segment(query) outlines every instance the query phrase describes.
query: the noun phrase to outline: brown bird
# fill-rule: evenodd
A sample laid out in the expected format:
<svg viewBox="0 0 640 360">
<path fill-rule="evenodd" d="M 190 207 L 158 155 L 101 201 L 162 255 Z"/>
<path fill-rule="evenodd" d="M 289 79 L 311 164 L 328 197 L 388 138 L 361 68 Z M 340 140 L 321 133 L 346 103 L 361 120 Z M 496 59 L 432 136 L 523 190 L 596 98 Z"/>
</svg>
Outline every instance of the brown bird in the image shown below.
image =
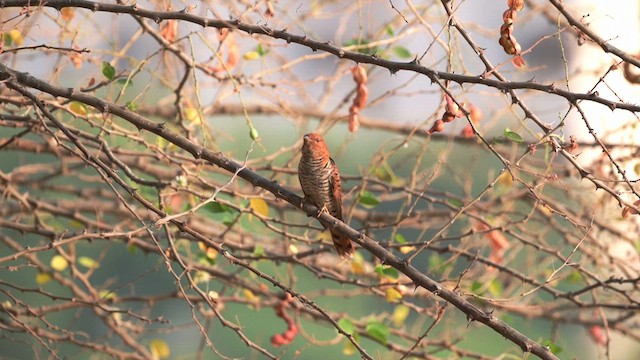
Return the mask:
<svg viewBox="0 0 640 360">
<path fill-rule="evenodd" d="M 300 183 L 305 196 L 305 201 L 313 204 L 323 211 L 326 211 L 334 217 L 343 221 L 342 212 L 342 191 L 338 167 L 331 158 L 325 142 L 322 136 L 316 133 L 310 133 L 303 136 L 302 154 L 298 168 L 298 174 Z M 324 228 L 330 230 L 334 245 L 340 257 L 353 257 L 354 253 L 354 246 L 349 238 L 331 230 L 332 225 L 320 221 Z"/>
</svg>

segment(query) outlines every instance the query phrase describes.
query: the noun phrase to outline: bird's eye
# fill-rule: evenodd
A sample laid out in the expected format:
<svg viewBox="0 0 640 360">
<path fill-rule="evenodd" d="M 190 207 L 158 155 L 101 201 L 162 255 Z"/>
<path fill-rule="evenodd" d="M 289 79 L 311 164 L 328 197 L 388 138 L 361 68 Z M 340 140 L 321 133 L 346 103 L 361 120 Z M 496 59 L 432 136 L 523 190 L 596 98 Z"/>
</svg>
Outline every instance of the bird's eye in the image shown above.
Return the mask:
<svg viewBox="0 0 640 360">
<path fill-rule="evenodd" d="M 319 143 L 320 141 L 320 139 L 316 139 L 316 142 Z"/>
</svg>

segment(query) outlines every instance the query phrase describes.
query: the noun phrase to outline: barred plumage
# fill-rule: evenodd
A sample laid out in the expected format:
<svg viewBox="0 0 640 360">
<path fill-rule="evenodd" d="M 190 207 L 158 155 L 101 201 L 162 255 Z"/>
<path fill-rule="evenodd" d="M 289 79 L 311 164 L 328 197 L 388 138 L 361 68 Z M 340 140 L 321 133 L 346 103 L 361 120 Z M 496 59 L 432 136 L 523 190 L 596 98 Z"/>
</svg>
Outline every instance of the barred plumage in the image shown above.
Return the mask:
<svg viewBox="0 0 640 360">
<path fill-rule="evenodd" d="M 302 154 L 298 169 L 299 180 L 303 191 L 305 195 L 305 201 L 309 201 L 321 209 L 325 209 L 333 216 L 342 221 L 342 192 L 338 167 L 332 159 L 322 136 L 316 133 L 310 133 L 303 137 L 304 143 L 302 149 Z M 349 238 L 340 235 L 331 230 L 332 239 L 335 247 L 338 253 L 341 257 L 352 257 L 354 253 L 354 248 L 352 243 Z M 330 224 L 326 224 L 321 222 L 325 229 L 330 229 Z"/>
</svg>

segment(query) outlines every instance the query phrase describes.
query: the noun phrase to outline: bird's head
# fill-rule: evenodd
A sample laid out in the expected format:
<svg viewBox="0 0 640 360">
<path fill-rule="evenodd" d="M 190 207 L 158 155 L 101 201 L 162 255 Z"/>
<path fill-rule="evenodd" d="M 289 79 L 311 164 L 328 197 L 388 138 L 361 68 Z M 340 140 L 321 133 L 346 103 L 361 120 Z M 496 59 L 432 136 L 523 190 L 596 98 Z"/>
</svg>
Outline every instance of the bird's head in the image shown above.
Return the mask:
<svg viewBox="0 0 640 360">
<path fill-rule="evenodd" d="M 303 153 L 306 153 L 310 155 L 318 156 L 322 156 L 327 155 L 328 157 L 329 152 L 327 148 L 326 144 L 323 138 L 320 134 L 316 133 L 310 133 L 303 136 L 303 145 L 302 149 Z"/>
</svg>

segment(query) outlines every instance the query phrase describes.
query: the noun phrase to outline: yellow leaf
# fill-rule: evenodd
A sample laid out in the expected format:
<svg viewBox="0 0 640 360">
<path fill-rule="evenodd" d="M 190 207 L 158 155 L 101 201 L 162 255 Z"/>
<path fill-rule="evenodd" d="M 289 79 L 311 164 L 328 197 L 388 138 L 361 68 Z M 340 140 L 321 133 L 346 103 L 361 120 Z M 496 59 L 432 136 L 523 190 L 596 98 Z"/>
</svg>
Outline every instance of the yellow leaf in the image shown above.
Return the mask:
<svg viewBox="0 0 640 360">
<path fill-rule="evenodd" d="M 156 140 L 156 146 L 157 146 L 162 149 L 164 149 L 170 144 L 165 138 L 161 137 L 157 137 Z"/>
<path fill-rule="evenodd" d="M 198 242 L 198 245 L 200 249 L 201 250 L 205 253 L 206 257 L 210 259 L 216 259 L 218 255 L 218 253 L 215 249 L 211 247 L 207 247 L 205 243 L 203 242 Z"/>
<path fill-rule="evenodd" d="M 186 120 L 197 125 L 198 124 L 202 123 L 202 118 L 198 110 L 192 107 L 186 107 L 184 111 L 184 115 Z"/>
<path fill-rule="evenodd" d="M 20 31 L 16 29 L 15 29 L 8 31 L 8 35 L 11 39 L 13 44 L 17 45 L 15 46 L 20 46 L 23 44 L 24 40 L 22 35 Z"/>
<path fill-rule="evenodd" d="M 82 229 L 84 228 L 84 224 L 77 220 L 73 219 L 69 221 L 69 225 L 75 229 Z"/>
<path fill-rule="evenodd" d="M 351 262 L 350 261 L 351 269 L 354 275 L 362 275 L 366 273 L 366 269 L 364 260 L 362 256 L 359 252 L 356 252 Z"/>
<path fill-rule="evenodd" d="M 37 274 L 36 279 L 36 283 L 39 285 L 43 285 L 50 281 L 51 281 L 52 277 L 49 273 L 43 273 L 41 272 Z"/>
<path fill-rule="evenodd" d="M 83 266 L 87 268 L 89 268 L 98 267 L 98 263 L 93 259 L 85 256 L 80 256 L 78 259 L 78 263 Z"/>
<path fill-rule="evenodd" d="M 115 292 L 108 290 L 100 290 L 99 293 L 99 297 L 102 299 L 115 299 L 116 295 Z"/>
<path fill-rule="evenodd" d="M 149 343 L 150 350 L 154 359 L 164 359 L 169 358 L 170 354 L 170 348 L 168 344 L 164 340 L 160 339 L 154 339 Z"/>
<path fill-rule="evenodd" d="M 112 312 L 111 314 L 111 318 L 114 320 L 117 325 L 121 325 L 122 321 L 122 313 L 120 312 Z"/>
<path fill-rule="evenodd" d="M 399 249 L 402 254 L 406 254 L 411 252 L 417 249 L 416 248 L 415 246 L 403 246 L 399 248 Z"/>
<path fill-rule="evenodd" d="M 538 208 L 539 208 L 542 213 L 548 217 L 552 216 L 553 214 L 553 213 L 550 207 L 545 204 L 539 204 Z"/>
<path fill-rule="evenodd" d="M 325 243 L 332 243 L 332 237 L 329 231 L 319 233 L 317 239 Z"/>
<path fill-rule="evenodd" d="M 213 291 L 209 291 L 207 294 L 209 298 L 210 299 L 214 301 L 218 300 L 219 298 L 219 293 L 215 291 L 211 290 Z"/>
<path fill-rule="evenodd" d="M 260 198 L 251 198 L 250 201 L 250 207 L 258 214 L 265 217 L 269 215 L 269 209 L 268 205 L 264 199 Z"/>
<path fill-rule="evenodd" d="M 252 303 L 258 303 L 259 301 L 259 299 L 252 291 L 248 289 L 244 289 L 243 292 L 244 297 L 249 301 Z"/>
<path fill-rule="evenodd" d="M 211 277 L 209 273 L 204 271 L 196 271 L 195 275 L 194 276 L 194 281 L 196 284 L 203 283 L 207 283 L 210 279 Z"/>
<path fill-rule="evenodd" d="M 395 326 L 399 327 L 403 325 L 410 312 L 410 308 L 404 305 L 397 305 L 394 309 L 392 316 L 392 320 Z"/>
<path fill-rule="evenodd" d="M 60 272 L 65 270 L 68 266 L 68 262 L 63 256 L 59 255 L 55 255 L 51 260 L 50 265 L 54 270 Z"/>
<path fill-rule="evenodd" d="M 74 113 L 81 116 L 86 116 L 87 114 L 87 110 L 84 104 L 75 101 L 70 104 L 69 109 Z"/>
<path fill-rule="evenodd" d="M 351 355 L 355 354 L 356 350 L 355 346 L 348 340 L 345 340 L 342 352 L 345 355 Z"/>
<path fill-rule="evenodd" d="M 254 51 L 250 51 L 246 53 L 243 56 L 245 60 L 257 60 L 259 57 L 260 59 L 260 54 L 258 52 Z"/>
<path fill-rule="evenodd" d="M 295 255 L 296 254 L 298 254 L 299 250 L 297 248 L 294 244 L 290 244 L 289 247 L 290 252 Z"/>
<path fill-rule="evenodd" d="M 398 302 L 402 298 L 402 294 L 395 289 L 393 288 L 387 288 L 385 297 L 387 302 L 392 303 Z"/>
<path fill-rule="evenodd" d="M 513 179 L 511 175 L 508 171 L 506 171 L 502 173 L 498 179 L 497 184 L 498 185 L 504 188 L 508 189 L 512 187 L 513 183 Z"/>
</svg>

